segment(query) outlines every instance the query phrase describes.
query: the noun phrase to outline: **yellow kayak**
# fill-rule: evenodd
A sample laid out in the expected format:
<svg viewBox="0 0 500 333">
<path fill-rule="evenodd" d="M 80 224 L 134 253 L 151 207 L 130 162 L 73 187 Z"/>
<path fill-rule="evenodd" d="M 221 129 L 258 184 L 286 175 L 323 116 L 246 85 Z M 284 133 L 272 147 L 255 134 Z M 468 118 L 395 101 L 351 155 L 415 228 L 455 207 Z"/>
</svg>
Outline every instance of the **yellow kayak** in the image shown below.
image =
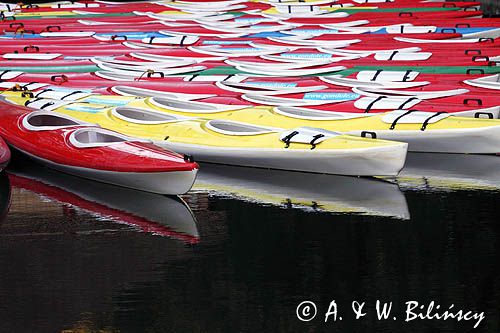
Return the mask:
<svg viewBox="0 0 500 333">
<path fill-rule="evenodd" d="M 127 106 L 145 109 L 151 109 L 176 115 L 212 119 L 221 119 L 246 123 L 261 126 L 269 126 L 287 129 L 302 126 L 317 127 L 332 131 L 355 135 L 366 135 L 389 140 L 401 141 L 409 143 L 409 151 L 452 153 L 473 153 L 494 154 L 500 151 L 500 119 L 483 119 L 475 118 L 474 114 L 481 117 L 488 113 L 488 109 L 484 109 L 459 113 L 465 115 L 467 112 L 467 117 L 454 116 L 447 113 L 425 112 L 401 110 L 379 114 L 362 114 L 324 111 L 295 107 L 271 107 L 265 106 L 246 108 L 242 108 L 232 105 L 225 106 L 194 101 L 181 101 L 170 98 L 160 98 L 153 97 L 142 99 L 131 99 Z M 118 96 L 103 96 L 102 103 L 108 98 L 118 98 Z M 83 98 L 82 101 L 94 101 L 95 97 Z"/>
<path fill-rule="evenodd" d="M 299 126 L 308 126 L 355 135 L 368 135 L 379 138 L 407 142 L 409 146 L 409 151 L 453 153 L 472 153 L 495 154 L 500 152 L 500 120 L 469 117 L 458 117 L 446 113 L 399 110 L 378 114 L 363 114 L 321 111 L 311 109 L 295 107 L 256 107 L 225 111 L 207 110 L 206 103 L 191 101 L 179 101 L 167 98 L 153 98 L 137 99 L 130 102 L 128 106 L 162 111 L 171 114 L 212 119 L 220 119 L 243 122 L 261 126 L 272 126 L 284 128 L 293 128 Z M 482 116 L 485 110 L 477 110 L 476 116 Z"/>
<path fill-rule="evenodd" d="M 112 129 L 131 136 L 149 139 L 159 145 L 181 153 L 193 155 L 196 160 L 216 163 L 331 174 L 366 176 L 396 176 L 404 165 L 408 144 L 396 142 L 351 136 L 322 129 L 303 126 L 290 129 L 285 129 L 268 126 L 259 126 L 227 120 L 189 118 L 148 109 L 142 109 L 125 106 L 111 107 L 104 105 L 81 102 L 68 102 L 44 99 L 31 100 L 26 97 L 12 97 L 7 100 L 17 104 L 27 104 L 30 108 L 50 110 L 69 115 L 75 118 L 100 125 L 105 128 Z"/>
</svg>

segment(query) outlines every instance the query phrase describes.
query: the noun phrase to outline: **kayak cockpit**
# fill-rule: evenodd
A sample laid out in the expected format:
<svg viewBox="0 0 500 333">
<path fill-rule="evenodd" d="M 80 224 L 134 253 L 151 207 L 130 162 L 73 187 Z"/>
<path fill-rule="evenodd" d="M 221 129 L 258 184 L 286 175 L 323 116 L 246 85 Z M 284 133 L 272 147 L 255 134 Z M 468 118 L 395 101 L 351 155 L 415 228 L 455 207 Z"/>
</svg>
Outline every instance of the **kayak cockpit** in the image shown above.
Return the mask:
<svg viewBox="0 0 500 333">
<path fill-rule="evenodd" d="M 129 137 L 112 131 L 97 127 L 90 127 L 78 129 L 70 134 L 69 138 L 69 142 L 74 146 L 78 148 L 91 148 L 108 146 L 111 144 L 120 143 L 130 141 L 148 142 L 150 141 Z"/>
<path fill-rule="evenodd" d="M 251 125 L 237 122 L 221 120 L 209 120 L 205 126 L 210 130 L 220 134 L 236 136 L 244 136 L 265 134 L 275 132 L 275 130 L 269 128 Z"/>
<path fill-rule="evenodd" d="M 185 120 L 186 118 L 164 113 L 144 109 L 129 107 L 116 107 L 111 111 L 111 115 L 122 120 L 130 123 L 141 124 L 147 124 L 151 125 L 167 123 Z"/>
<path fill-rule="evenodd" d="M 360 114 L 348 112 L 342 112 L 324 111 L 305 108 L 297 107 L 293 107 L 281 106 L 273 108 L 273 112 L 274 112 L 283 116 L 291 118 L 299 119 L 324 121 L 325 120 L 341 120 L 357 118 L 366 117 L 374 115 L 375 114 Z"/>
<path fill-rule="evenodd" d="M 22 119 L 22 127 L 30 131 L 43 131 L 60 129 L 69 127 L 80 126 L 88 126 L 88 124 L 79 120 L 73 118 L 66 115 L 45 111 L 34 111 Z"/>
<path fill-rule="evenodd" d="M 161 97 L 153 97 L 148 100 L 154 106 L 168 110 L 172 110 L 180 112 L 193 113 L 211 113 L 236 110 L 244 108 L 249 106 L 241 105 L 225 105 L 212 103 L 208 103 L 189 101 L 184 101 L 176 99 L 167 98 Z"/>
</svg>

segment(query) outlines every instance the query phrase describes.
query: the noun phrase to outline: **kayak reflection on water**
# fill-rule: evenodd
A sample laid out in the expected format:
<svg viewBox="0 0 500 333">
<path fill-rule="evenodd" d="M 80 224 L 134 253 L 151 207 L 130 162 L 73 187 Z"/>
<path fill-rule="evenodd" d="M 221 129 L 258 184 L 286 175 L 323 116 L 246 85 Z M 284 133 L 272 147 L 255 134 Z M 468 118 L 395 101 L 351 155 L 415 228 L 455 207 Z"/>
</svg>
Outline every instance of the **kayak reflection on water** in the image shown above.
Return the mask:
<svg viewBox="0 0 500 333">
<path fill-rule="evenodd" d="M 189 207 L 180 198 L 166 196 L 105 184 L 68 175 L 34 164 L 30 164 L 25 168 L 17 167 L 9 172 L 9 176 L 12 186 L 33 192 L 41 196 L 105 217 L 110 218 L 119 223 L 123 223 L 134 227 L 141 231 L 174 238 L 190 244 L 199 242 L 199 235 L 195 219 Z"/>
<path fill-rule="evenodd" d="M 394 217 L 398 219 L 409 219 L 410 216 L 404 194 L 399 190 L 398 186 L 384 181 L 371 178 L 363 178 L 263 169 L 239 167 L 211 164 L 202 164 L 197 179 L 193 188 L 194 191 L 208 191 L 218 196 L 235 196 L 248 201 L 281 206 L 307 209 L 322 212 L 344 213 Z"/>
</svg>

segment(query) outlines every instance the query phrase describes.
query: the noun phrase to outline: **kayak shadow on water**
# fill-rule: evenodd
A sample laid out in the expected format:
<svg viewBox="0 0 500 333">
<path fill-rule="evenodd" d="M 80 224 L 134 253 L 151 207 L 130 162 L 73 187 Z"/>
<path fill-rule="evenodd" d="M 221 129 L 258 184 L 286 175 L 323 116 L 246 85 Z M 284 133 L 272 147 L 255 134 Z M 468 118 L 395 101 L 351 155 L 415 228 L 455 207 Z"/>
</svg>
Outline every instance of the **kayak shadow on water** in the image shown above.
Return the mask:
<svg viewBox="0 0 500 333">
<path fill-rule="evenodd" d="M 407 203 L 404 195 L 395 184 L 373 178 L 341 176 L 265 169 L 244 167 L 237 167 L 214 164 L 202 163 L 192 191 L 209 192 L 214 195 L 223 197 L 228 196 L 262 204 L 275 205 L 287 208 L 296 208 L 321 212 L 356 214 L 391 217 L 406 220 L 410 218 Z"/>
<path fill-rule="evenodd" d="M 500 156 L 493 155 L 453 154 L 421 153 L 408 153 L 406 163 L 404 168 L 396 180 L 402 190 L 423 190 L 427 191 L 458 190 L 491 190 L 496 191 L 500 190 Z"/>
<path fill-rule="evenodd" d="M 7 173 L 12 187 L 30 191 L 50 200 L 54 201 L 101 216 L 133 227 L 140 231 L 173 238 L 189 244 L 199 243 L 199 234 L 195 218 L 191 210 L 181 198 L 156 194 L 92 181 L 55 171 L 27 160 L 23 166 L 19 163 L 8 169 Z"/>
</svg>

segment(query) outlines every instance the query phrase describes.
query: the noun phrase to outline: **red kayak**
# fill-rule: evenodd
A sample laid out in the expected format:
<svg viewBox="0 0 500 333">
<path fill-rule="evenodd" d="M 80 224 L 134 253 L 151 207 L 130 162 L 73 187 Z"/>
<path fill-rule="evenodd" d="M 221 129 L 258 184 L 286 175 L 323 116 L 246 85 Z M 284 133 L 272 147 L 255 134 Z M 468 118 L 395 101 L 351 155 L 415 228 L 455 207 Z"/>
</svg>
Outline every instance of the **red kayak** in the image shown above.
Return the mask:
<svg viewBox="0 0 500 333">
<path fill-rule="evenodd" d="M 401 8 L 408 7 L 431 8 L 451 8 L 449 9 L 458 8 L 464 8 L 479 7 L 482 3 L 475 1 L 467 1 L 459 2 L 455 1 L 439 2 L 431 2 L 408 0 L 396 0 L 398 1 L 379 2 L 372 4 L 379 8 Z M 340 0 L 334 4 L 341 3 L 353 3 L 349 0 Z M 369 3 L 366 5 L 370 5 Z"/>
<path fill-rule="evenodd" d="M 482 17 L 483 13 L 482 11 L 450 11 L 442 12 L 444 11 L 436 12 L 405 12 L 403 7 L 400 12 L 389 12 L 381 13 L 376 11 L 368 12 L 360 12 L 349 15 L 348 20 L 367 20 L 371 21 L 375 19 L 381 18 L 392 24 L 401 22 L 403 20 L 409 23 L 418 22 L 422 19 L 431 20 L 437 20 L 437 22 L 442 19 L 454 19 L 458 20 L 466 18 L 471 18 Z M 311 24 L 333 24 L 345 22 L 347 18 L 310 17 L 305 18 L 291 18 L 283 19 L 284 22 L 288 23 Z"/>
<path fill-rule="evenodd" d="M 4 140 L 0 137 L 0 171 L 4 170 L 8 164 L 10 160 L 11 156 L 9 147 L 7 145 Z"/>
<path fill-rule="evenodd" d="M 79 121 L 67 116 L 45 111 L 37 111 L 33 112 L 29 109 L 0 101 L 0 133 L 9 145 L 21 151 L 35 160 L 55 169 L 82 177 L 112 184 L 155 193 L 175 195 L 187 192 L 193 185 L 199 166 L 188 156 L 182 156 L 154 145 L 148 141 L 125 136 L 121 134 Z"/>
<path fill-rule="evenodd" d="M 54 5 L 54 7 L 41 7 L 35 4 L 25 5 L 21 7 L 23 13 L 31 13 L 35 14 L 38 13 L 42 14 L 45 12 L 52 12 L 63 9 L 74 10 L 79 10 L 84 11 L 90 13 L 123 13 L 124 9 L 130 12 L 135 10 L 152 11 L 164 11 L 168 9 L 164 6 L 151 3 L 143 2 L 141 3 L 132 3 L 120 5 L 113 5 L 101 4 L 97 7 L 93 7 L 89 6 L 87 7 L 83 6 L 78 8 L 73 8 L 69 7 L 70 5 L 59 4 Z"/>
<path fill-rule="evenodd" d="M 476 108 L 496 108 L 490 112 L 497 118 L 500 107 L 498 98 L 494 93 L 482 94 L 475 94 L 466 89 L 454 89 L 454 85 L 432 87 L 404 89 L 373 88 L 367 87 L 354 89 L 354 94 L 351 88 L 341 86 L 334 88 L 328 88 L 315 85 L 298 87 L 285 82 L 259 80 L 252 79 L 239 82 L 219 82 L 215 84 L 207 83 L 168 83 L 144 85 L 125 84 L 99 89 L 94 89 L 93 93 L 114 94 L 142 97 L 163 97 L 184 100 L 195 100 L 199 102 L 241 106 L 268 105 L 308 106 L 323 105 L 332 111 L 351 112 L 383 112 L 395 109 L 407 109 L 416 107 L 423 111 L 462 112 L 477 112 Z M 45 86 L 31 92 L 33 98 L 51 98 L 69 101 L 75 100 L 84 101 L 89 94 L 73 89 L 59 90 L 50 86 Z M 200 95 L 185 93 L 196 90 Z M 271 87 L 277 89 L 273 91 Z M 439 90 L 435 88 L 444 88 Z"/>
<path fill-rule="evenodd" d="M 13 80 L 11 84 L 3 83 L 3 89 L 12 89 L 16 83 L 19 85 L 18 89 L 35 90 L 49 89 L 51 85 L 71 89 L 81 89 L 101 94 L 117 94 L 139 96 L 144 97 L 161 92 L 172 94 L 197 94 L 237 98 L 237 100 L 223 99 L 224 104 L 241 104 L 240 95 L 256 93 L 260 94 L 283 95 L 292 91 L 304 93 L 322 90 L 329 87 L 338 91 L 350 92 L 353 87 L 396 89 L 401 91 L 432 92 L 461 88 L 469 90 L 469 93 L 461 95 L 462 100 L 452 102 L 469 105 L 497 105 L 498 103 L 495 93 L 487 89 L 464 84 L 463 80 L 479 78 L 483 75 L 437 74 L 430 74 L 411 72 L 418 76 L 408 83 L 404 78 L 396 79 L 393 85 L 387 83 L 381 84 L 371 80 L 370 76 L 376 75 L 376 71 L 364 71 L 362 75 L 358 72 L 342 78 L 326 77 L 322 79 L 312 77 L 301 79 L 290 77 L 242 77 L 236 80 L 230 76 L 224 76 L 225 80 L 220 77 L 217 83 L 214 78 L 210 82 L 208 77 L 150 77 L 145 76 L 140 80 L 131 79 L 114 81 L 98 77 L 94 74 L 80 73 L 59 75 L 23 73 Z M 402 89 L 400 84 L 406 84 L 407 89 Z M 211 102 L 217 103 L 212 97 L 208 97 Z M 207 81 L 196 81 L 200 78 Z"/>
</svg>

